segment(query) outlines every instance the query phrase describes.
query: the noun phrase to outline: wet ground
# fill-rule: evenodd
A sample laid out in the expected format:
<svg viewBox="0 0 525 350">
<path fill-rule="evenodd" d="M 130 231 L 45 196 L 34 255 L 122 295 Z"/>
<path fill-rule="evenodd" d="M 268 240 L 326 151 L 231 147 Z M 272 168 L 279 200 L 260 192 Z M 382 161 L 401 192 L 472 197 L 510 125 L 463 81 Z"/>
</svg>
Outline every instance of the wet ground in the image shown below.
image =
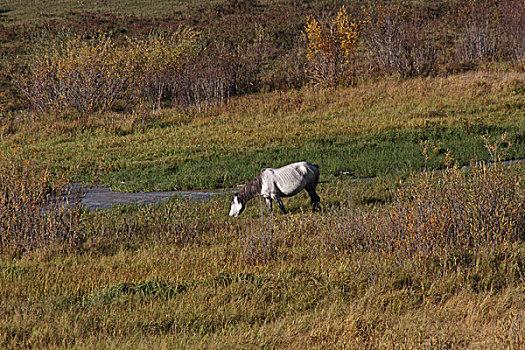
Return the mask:
<svg viewBox="0 0 525 350">
<path fill-rule="evenodd" d="M 78 184 L 74 184 L 67 189 L 64 194 L 51 198 L 51 202 L 58 202 L 67 203 L 72 205 L 78 203 L 88 209 L 106 209 L 115 205 L 128 204 L 155 204 L 164 202 L 173 197 L 178 197 L 182 199 L 196 201 L 207 201 L 216 196 L 223 196 L 231 194 L 231 190 L 202 190 L 180 191 L 150 192 L 138 192 L 132 193 L 120 192 L 116 192 L 107 187 L 89 187 Z"/>
</svg>

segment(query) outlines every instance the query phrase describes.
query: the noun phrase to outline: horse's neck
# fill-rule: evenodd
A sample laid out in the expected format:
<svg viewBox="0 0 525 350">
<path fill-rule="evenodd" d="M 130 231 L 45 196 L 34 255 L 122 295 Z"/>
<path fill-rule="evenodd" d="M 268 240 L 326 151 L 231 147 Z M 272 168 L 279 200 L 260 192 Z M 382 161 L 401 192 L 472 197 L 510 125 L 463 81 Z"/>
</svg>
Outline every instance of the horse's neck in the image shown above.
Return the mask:
<svg viewBox="0 0 525 350">
<path fill-rule="evenodd" d="M 262 187 L 261 176 L 262 173 L 259 173 L 257 176 L 248 183 L 240 190 L 238 195 L 241 202 L 245 203 L 254 197 L 260 195 Z"/>
</svg>

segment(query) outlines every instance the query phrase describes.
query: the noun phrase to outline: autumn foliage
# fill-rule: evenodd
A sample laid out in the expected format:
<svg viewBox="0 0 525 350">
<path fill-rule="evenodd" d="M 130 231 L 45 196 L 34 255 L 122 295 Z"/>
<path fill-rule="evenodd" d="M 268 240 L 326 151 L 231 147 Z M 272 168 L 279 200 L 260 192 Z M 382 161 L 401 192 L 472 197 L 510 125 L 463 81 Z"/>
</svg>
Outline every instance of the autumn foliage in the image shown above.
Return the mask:
<svg viewBox="0 0 525 350">
<path fill-rule="evenodd" d="M 496 61 L 523 69 L 525 8 L 522 1 L 515 0 L 496 3 L 484 0 L 457 3 L 383 2 L 360 6 L 353 4 L 341 7 L 314 2 L 310 5 L 298 6 L 287 4 L 285 8 L 256 1 L 226 1 L 214 5 L 198 7 L 184 20 L 174 15 L 159 19 L 111 14 L 81 14 L 62 23 L 50 22 L 36 28 L 0 26 L 0 43 L 8 58 L 0 70 L 0 81 L 7 90 L 0 94 L 0 110 L 18 110 L 24 107 L 41 112 L 74 110 L 84 114 L 95 112 L 120 111 L 141 113 L 158 111 L 163 104 L 201 110 L 225 103 L 230 97 L 254 92 L 297 88 L 310 83 L 323 86 L 345 85 L 377 75 L 392 74 L 402 77 L 434 75 L 475 68 Z"/>
<path fill-rule="evenodd" d="M 330 25 L 323 25 L 318 20 L 311 16 L 307 17 L 305 29 L 307 66 L 306 67 L 307 75 L 316 85 L 335 86 L 339 84 L 350 72 L 353 57 L 358 41 L 358 32 L 359 22 L 352 21 L 344 5 L 338 13 L 336 17 Z"/>
<path fill-rule="evenodd" d="M 177 31 L 169 36 L 153 33 L 142 39 L 132 38 L 123 43 L 119 43 L 109 35 L 101 34 L 89 39 L 76 34 L 65 33 L 62 37 L 53 39 L 41 38 L 37 41 L 30 60 L 28 77 L 20 83 L 29 100 L 32 109 L 38 111 L 56 111 L 60 112 L 71 110 L 86 113 L 112 110 L 117 102 L 127 109 L 131 109 L 138 105 L 147 103 L 153 109 L 160 109 L 160 102 L 173 83 L 172 77 L 180 70 L 183 65 L 196 51 L 197 34 L 194 30 L 185 28 Z"/>
</svg>

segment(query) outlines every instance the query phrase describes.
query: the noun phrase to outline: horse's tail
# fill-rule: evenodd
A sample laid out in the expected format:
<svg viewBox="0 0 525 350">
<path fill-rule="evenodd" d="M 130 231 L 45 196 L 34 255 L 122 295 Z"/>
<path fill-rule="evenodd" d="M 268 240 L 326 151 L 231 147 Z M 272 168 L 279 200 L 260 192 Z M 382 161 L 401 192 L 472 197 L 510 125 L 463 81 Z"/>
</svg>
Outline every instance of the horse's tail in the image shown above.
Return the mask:
<svg viewBox="0 0 525 350">
<path fill-rule="evenodd" d="M 316 164 L 308 162 L 305 163 L 309 166 L 307 167 L 313 168 L 314 171 L 318 173 L 319 173 L 319 166 Z"/>
<path fill-rule="evenodd" d="M 319 182 L 319 179 L 320 175 L 319 166 L 316 164 L 311 163 L 307 162 L 308 166 L 313 174 L 314 178 L 313 177 L 312 181 L 316 186 Z"/>
</svg>

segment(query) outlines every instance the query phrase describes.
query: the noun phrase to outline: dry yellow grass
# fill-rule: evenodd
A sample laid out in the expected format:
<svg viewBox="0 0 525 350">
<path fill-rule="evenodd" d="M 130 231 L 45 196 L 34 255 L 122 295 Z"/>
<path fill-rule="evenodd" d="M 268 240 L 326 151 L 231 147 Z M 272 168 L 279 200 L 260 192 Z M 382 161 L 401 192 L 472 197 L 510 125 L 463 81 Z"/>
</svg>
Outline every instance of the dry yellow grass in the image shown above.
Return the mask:
<svg viewBox="0 0 525 350">
<path fill-rule="evenodd" d="M 385 195 L 386 182 L 349 185 L 335 179 L 319 188 L 325 212 L 314 215 L 303 213 L 305 197 L 295 197 L 286 202 L 292 214 L 275 216 L 270 239 L 268 222 L 262 227 L 256 200 L 240 220 L 227 220 L 227 198 L 199 204 L 176 201 L 156 207 L 125 208 L 85 213 L 74 227 L 80 235 L 72 248 L 59 239 L 31 247 L 20 244 L 14 253 L 4 240 L 0 257 L 0 347 L 7 348 L 336 348 L 405 349 L 466 348 L 522 348 L 525 308 L 523 231 L 519 226 L 523 219 L 523 168 L 507 171 L 483 166 L 470 174 L 457 170 L 420 179 L 401 196 Z M 103 156 L 115 166 L 154 164 L 180 159 L 189 160 L 246 147 L 256 152 L 261 145 L 303 145 L 309 137 L 356 136 L 391 130 L 407 131 L 431 125 L 518 125 L 523 121 L 522 98 L 512 88 L 523 79 L 523 74 L 483 72 L 441 78 L 376 81 L 345 89 L 300 91 L 249 96 L 233 100 L 228 106 L 187 116 L 173 110 L 165 111 L 145 133 L 113 134 L 90 120 L 82 131 L 70 121 L 40 122 L 5 135 L 3 148 L 23 147 L 31 159 L 43 154 L 56 162 L 96 170 Z M 479 207 L 490 200 L 497 205 L 490 218 L 491 206 Z M 50 135 L 53 128 L 64 128 L 61 136 Z M 30 213 L 40 218 L 39 203 Z M 490 229 L 478 230 L 485 219 Z M 451 230 L 451 222 L 466 230 Z M 27 186 L 40 194 L 43 188 Z M 460 197 L 450 203 L 453 191 Z M 478 189 L 488 197 L 474 195 Z M 507 228 L 509 236 L 498 237 Z M 285 133 L 274 125 L 284 125 Z M 30 136 L 35 141 L 24 145 Z M 366 203 L 380 203 L 373 208 Z"/>
</svg>

